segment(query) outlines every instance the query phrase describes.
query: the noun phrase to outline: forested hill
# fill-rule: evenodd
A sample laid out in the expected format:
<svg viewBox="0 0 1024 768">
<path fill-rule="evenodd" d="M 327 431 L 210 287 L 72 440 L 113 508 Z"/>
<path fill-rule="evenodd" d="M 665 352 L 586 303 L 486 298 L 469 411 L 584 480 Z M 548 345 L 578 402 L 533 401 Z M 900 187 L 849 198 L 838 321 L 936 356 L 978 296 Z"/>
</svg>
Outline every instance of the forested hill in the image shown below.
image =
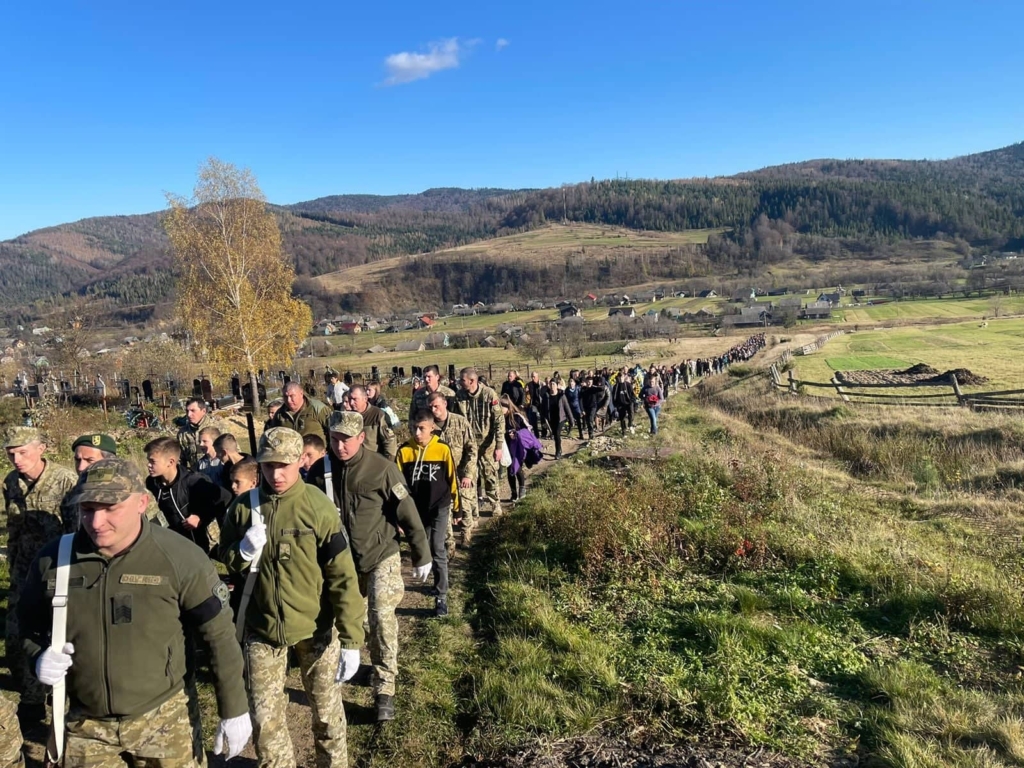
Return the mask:
<svg viewBox="0 0 1024 768">
<path fill-rule="evenodd" d="M 276 208 L 286 252 L 294 259 L 298 276 L 307 278 L 396 256 L 440 250 L 561 221 L 602 224 L 662 231 L 721 228 L 728 232 L 707 246 L 727 254 L 733 267 L 743 259 L 767 264 L 777 257 L 761 245 L 792 236 L 855 239 L 870 249 L 874 243 L 910 238 L 947 237 L 990 248 L 1024 248 L 1024 143 L 945 161 L 819 160 L 767 168 L 727 178 L 674 181 L 618 180 L 591 182 L 544 190 L 434 189 L 415 195 L 339 195 Z M 155 214 L 93 218 L 35 231 L 0 244 L 0 288 L 11 306 L 71 291 L 104 295 L 125 306 L 166 300 L 172 288 L 167 242 Z"/>
<path fill-rule="evenodd" d="M 594 182 L 536 192 L 502 218 L 502 226 L 511 229 L 527 228 L 548 221 L 568 220 L 665 231 L 701 228 L 733 228 L 739 235 L 762 218 L 783 223 L 788 230 L 811 235 L 882 238 L 927 238 L 943 235 L 996 246 L 1024 235 L 1024 143 L 1002 149 L 945 161 L 849 161 L 823 160 L 773 167 L 728 178 L 675 181 L 621 180 Z"/>
</svg>

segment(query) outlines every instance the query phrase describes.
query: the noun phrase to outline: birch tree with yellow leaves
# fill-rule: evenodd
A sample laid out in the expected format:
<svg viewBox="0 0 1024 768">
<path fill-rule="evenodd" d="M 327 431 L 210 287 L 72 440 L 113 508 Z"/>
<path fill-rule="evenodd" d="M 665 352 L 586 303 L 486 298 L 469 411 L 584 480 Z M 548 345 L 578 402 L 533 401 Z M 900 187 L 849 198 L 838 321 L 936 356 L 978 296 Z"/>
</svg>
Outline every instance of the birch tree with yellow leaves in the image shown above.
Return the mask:
<svg viewBox="0 0 1024 768">
<path fill-rule="evenodd" d="M 259 411 L 257 371 L 278 363 L 291 361 L 312 327 L 312 312 L 306 303 L 291 296 L 295 270 L 283 254 L 279 227 L 252 172 L 211 157 L 200 169 L 191 199 L 168 194 L 169 211 L 162 222 L 171 242 L 178 274 L 176 311 L 178 317 L 198 348 L 204 349 L 210 363 L 225 373 L 231 370 L 246 371 L 252 389 L 254 410 Z"/>
</svg>

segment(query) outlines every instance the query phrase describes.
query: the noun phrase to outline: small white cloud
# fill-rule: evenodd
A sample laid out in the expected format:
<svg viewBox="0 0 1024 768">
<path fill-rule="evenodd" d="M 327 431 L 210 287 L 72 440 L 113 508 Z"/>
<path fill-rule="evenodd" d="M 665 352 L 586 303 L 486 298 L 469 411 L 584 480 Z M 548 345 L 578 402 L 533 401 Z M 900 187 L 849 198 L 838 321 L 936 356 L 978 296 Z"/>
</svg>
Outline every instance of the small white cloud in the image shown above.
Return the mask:
<svg viewBox="0 0 1024 768">
<path fill-rule="evenodd" d="M 504 38 L 498 38 L 495 45 L 495 50 L 499 52 L 505 48 L 509 45 L 509 41 Z"/>
<path fill-rule="evenodd" d="M 383 83 L 388 86 L 407 83 L 426 78 L 439 71 L 459 67 L 460 56 L 463 51 L 456 37 L 429 44 L 427 53 L 409 52 L 402 52 L 390 55 L 384 61 L 389 75 Z"/>
</svg>

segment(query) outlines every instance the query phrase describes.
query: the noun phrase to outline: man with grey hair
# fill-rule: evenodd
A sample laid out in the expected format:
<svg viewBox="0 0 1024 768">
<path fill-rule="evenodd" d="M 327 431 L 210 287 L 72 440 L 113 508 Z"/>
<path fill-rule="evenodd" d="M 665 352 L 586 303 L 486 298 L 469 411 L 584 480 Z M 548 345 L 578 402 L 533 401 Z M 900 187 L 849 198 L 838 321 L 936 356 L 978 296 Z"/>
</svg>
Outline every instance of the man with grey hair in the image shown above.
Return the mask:
<svg viewBox="0 0 1024 768">
<path fill-rule="evenodd" d="M 291 381 L 283 387 L 283 405 L 267 423 L 269 428 L 284 427 L 294 430 L 301 435 L 316 434 L 326 442 L 329 434 L 328 421 L 333 411 L 328 405 L 307 395 L 299 382 Z"/>
<path fill-rule="evenodd" d="M 45 720 L 45 692 L 29 668 L 28 661 L 21 652 L 21 642 L 17 606 L 32 560 L 44 545 L 67 530 L 63 500 L 77 481 L 76 473 L 45 458 L 46 441 L 38 429 L 25 426 L 9 428 L 4 445 L 8 458 L 14 467 L 4 480 L 3 491 L 6 520 L 10 582 L 5 630 L 7 662 L 16 687 L 21 693 L 20 714 L 28 731 L 31 724 Z"/>
</svg>

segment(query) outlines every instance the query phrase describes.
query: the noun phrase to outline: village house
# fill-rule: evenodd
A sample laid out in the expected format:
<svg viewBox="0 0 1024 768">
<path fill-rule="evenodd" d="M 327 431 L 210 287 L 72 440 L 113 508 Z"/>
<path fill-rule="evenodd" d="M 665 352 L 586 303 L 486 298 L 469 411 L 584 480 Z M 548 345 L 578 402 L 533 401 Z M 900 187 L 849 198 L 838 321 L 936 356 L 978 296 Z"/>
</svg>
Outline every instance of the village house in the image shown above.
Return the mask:
<svg viewBox="0 0 1024 768">
<path fill-rule="evenodd" d="M 633 318 L 636 316 L 635 309 L 631 306 L 625 306 L 623 307 L 616 307 L 609 310 L 608 317 L 618 317 Z"/>
<path fill-rule="evenodd" d="M 828 301 L 817 301 L 809 304 L 803 308 L 800 314 L 800 319 L 830 319 L 833 305 Z"/>
<path fill-rule="evenodd" d="M 701 298 L 717 298 L 718 294 L 713 290 L 707 289 L 699 292 L 697 295 Z"/>
<path fill-rule="evenodd" d="M 563 320 L 569 317 L 582 317 L 582 310 L 570 303 L 560 307 L 559 310 L 559 318 Z"/>
<path fill-rule="evenodd" d="M 424 345 L 426 349 L 434 350 L 446 348 L 450 346 L 450 338 L 448 333 L 440 332 L 432 332 L 425 337 L 424 341 Z"/>
<path fill-rule="evenodd" d="M 341 334 L 350 335 L 355 335 L 362 332 L 361 324 L 357 322 L 347 322 L 337 326 L 337 332 Z"/>
</svg>

